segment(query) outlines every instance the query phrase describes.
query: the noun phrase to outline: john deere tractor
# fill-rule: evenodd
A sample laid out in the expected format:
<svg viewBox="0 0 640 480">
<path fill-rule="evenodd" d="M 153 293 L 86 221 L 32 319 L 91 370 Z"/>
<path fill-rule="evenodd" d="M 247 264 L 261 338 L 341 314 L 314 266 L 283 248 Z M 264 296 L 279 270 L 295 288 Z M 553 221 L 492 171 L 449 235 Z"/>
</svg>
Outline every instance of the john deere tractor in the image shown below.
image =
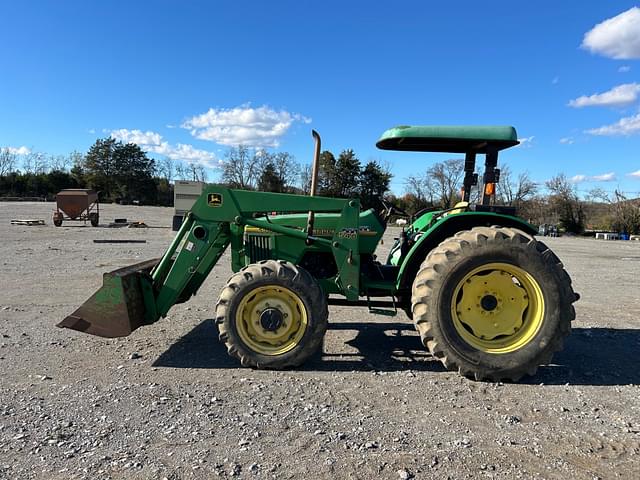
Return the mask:
<svg viewBox="0 0 640 480">
<path fill-rule="evenodd" d="M 549 363 L 554 352 L 560 350 L 576 313 L 572 305 L 579 297 L 572 289 L 571 280 L 557 256 L 543 243 L 535 239 L 536 228 L 517 216 L 513 207 L 495 205 L 495 186 L 499 179 L 498 152 L 518 144 L 516 130 L 508 126 L 401 126 L 385 131 L 377 143 L 378 149 L 465 154 L 461 201 L 451 209 L 420 212 L 412 216 L 384 263 L 376 260 L 375 252 L 391 216 L 406 215 L 401 209 L 382 198 L 383 209 L 361 211 L 359 200 L 315 196 L 321 137 L 316 133 L 310 196 L 236 190 L 214 185 L 205 187 L 165 254 L 159 258 L 104 274 L 103 286 L 83 305 L 58 325 L 103 337 L 120 337 L 169 315 L 171 307 L 194 296 L 227 247 L 231 247 L 232 276 L 222 290 L 215 306 L 215 321 L 229 353 L 245 367 L 281 369 L 299 366 L 320 349 L 328 325 L 329 305 L 367 307 L 373 312 L 404 310 L 413 321 L 425 347 L 447 368 L 478 380 L 517 380 L 526 374 L 533 375 L 539 365 Z M 475 168 L 477 155 L 485 155 L 481 198 L 475 205 L 469 202 L 472 188 L 479 183 Z"/>
</svg>

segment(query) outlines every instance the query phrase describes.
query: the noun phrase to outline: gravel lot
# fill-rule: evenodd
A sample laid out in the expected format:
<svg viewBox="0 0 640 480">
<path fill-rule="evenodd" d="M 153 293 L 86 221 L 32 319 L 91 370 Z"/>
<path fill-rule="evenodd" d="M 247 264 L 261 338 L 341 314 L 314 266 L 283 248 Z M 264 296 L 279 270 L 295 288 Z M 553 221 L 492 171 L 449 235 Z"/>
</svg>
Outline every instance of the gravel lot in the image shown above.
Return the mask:
<svg viewBox="0 0 640 480">
<path fill-rule="evenodd" d="M 76 308 L 100 286 L 102 272 L 161 255 L 171 240 L 171 208 L 101 206 L 101 221 L 105 224 L 117 217 L 146 221 L 150 229 L 108 229 L 68 223 L 57 229 L 51 223 L 52 203 L 0 203 L 0 479 L 179 479 L 223 477 L 250 478 L 520 478 L 579 479 L 640 477 L 640 242 L 611 242 L 566 238 L 545 240 L 564 262 L 582 299 L 576 304 L 577 319 L 565 349 L 535 377 L 519 384 L 476 383 L 445 371 L 424 350 L 412 326 L 402 312 L 396 317 L 372 316 L 365 309 L 331 308 L 331 322 L 321 357 L 296 371 L 274 372 L 239 368 L 217 341 L 217 331 L 211 320 L 217 295 L 230 273 L 229 254 L 225 254 L 195 299 L 175 307 L 167 318 L 124 339 L 108 340 L 56 328 L 54 324 Z M 39 227 L 10 226 L 11 218 L 42 218 L 48 225 Z M 95 238 L 147 239 L 145 244 L 93 244 Z M 390 231 L 382 248 L 388 248 L 394 234 Z"/>
</svg>

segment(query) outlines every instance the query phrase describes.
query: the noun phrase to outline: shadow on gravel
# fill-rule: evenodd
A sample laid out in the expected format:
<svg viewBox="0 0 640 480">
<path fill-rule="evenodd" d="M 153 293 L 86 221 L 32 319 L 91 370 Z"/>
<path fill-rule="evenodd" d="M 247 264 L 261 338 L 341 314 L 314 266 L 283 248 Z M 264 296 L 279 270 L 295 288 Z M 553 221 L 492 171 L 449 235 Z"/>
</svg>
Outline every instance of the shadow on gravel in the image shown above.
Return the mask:
<svg viewBox="0 0 640 480">
<path fill-rule="evenodd" d="M 521 383 L 530 384 L 569 385 L 617 385 L 640 384 L 640 329 L 584 328 L 574 328 L 566 342 L 564 350 L 556 354 L 552 365 L 540 367 L 536 376 L 523 379 Z M 443 372 L 444 368 L 428 354 L 423 347 L 412 325 L 408 323 L 392 322 L 388 323 L 330 323 L 329 330 L 356 331 L 355 337 L 345 343 L 357 351 L 352 353 L 325 353 L 308 361 L 301 369 L 307 371 L 390 371 L 407 370 Z M 240 368 L 239 362 L 227 355 L 226 348 L 217 339 L 218 332 L 212 320 L 205 320 L 173 345 L 154 362 L 152 366 L 161 367 L 215 369 Z"/>
<path fill-rule="evenodd" d="M 535 384 L 560 384 L 601 386 L 614 385 L 640 384 L 640 329 L 586 328 L 574 328 L 566 341 L 564 350 L 557 353 L 554 357 L 552 365 L 540 367 L 536 376 L 523 379 L 522 383 Z"/>
<path fill-rule="evenodd" d="M 423 347 L 412 325 L 408 323 L 394 322 L 390 323 L 329 323 L 329 330 L 352 330 L 356 332 L 355 337 L 345 343 L 358 351 L 351 353 L 324 353 L 316 356 L 302 366 L 300 370 L 311 371 L 383 371 L 414 370 L 445 371 L 440 363 L 434 360 Z M 219 369 L 240 367 L 239 362 L 228 355 L 224 346 L 217 340 L 218 332 L 213 320 L 205 320 L 176 342 L 152 364 L 157 367 Z"/>
</svg>

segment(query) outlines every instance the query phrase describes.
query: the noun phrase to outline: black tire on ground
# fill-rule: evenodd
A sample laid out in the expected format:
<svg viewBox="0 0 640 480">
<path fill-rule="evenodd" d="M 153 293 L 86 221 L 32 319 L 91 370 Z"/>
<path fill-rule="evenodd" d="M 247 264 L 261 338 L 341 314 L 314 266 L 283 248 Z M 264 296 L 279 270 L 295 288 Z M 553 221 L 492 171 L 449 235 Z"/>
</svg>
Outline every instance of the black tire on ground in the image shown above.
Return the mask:
<svg viewBox="0 0 640 480">
<path fill-rule="evenodd" d="M 98 213 L 93 212 L 89 214 L 89 218 L 90 222 L 93 227 L 97 227 L 99 224 L 99 217 Z"/>
<path fill-rule="evenodd" d="M 219 331 L 219 339 L 226 345 L 228 353 L 239 360 L 243 366 L 272 369 L 282 369 L 299 366 L 318 351 L 322 344 L 328 323 L 328 309 L 327 298 L 316 280 L 304 269 L 285 261 L 277 260 L 267 260 L 249 265 L 231 277 L 222 291 L 216 306 L 216 321 Z M 307 324 L 303 335 L 293 348 L 281 354 L 271 355 L 258 352 L 242 340 L 236 324 L 236 316 L 243 299 L 258 288 L 267 286 L 284 287 L 295 294 L 303 303 L 307 319 Z"/>
<path fill-rule="evenodd" d="M 427 255 L 414 281 L 412 292 L 412 309 L 415 325 L 425 346 L 448 369 L 477 380 L 505 381 L 516 381 L 526 374 L 534 375 L 539 365 L 548 364 L 555 352 L 562 349 L 564 339 L 570 332 L 575 313 L 572 303 L 580 297 L 573 292 L 570 278 L 559 259 L 546 245 L 520 230 L 500 227 L 477 227 L 467 231 L 462 231 L 444 241 Z M 537 282 L 542 293 L 544 311 L 539 329 L 527 343 L 508 353 L 487 352 L 473 346 L 463 338 L 456 328 L 453 317 L 452 306 L 454 291 L 467 275 L 482 265 L 499 262 L 513 265 L 523 270 Z"/>
</svg>

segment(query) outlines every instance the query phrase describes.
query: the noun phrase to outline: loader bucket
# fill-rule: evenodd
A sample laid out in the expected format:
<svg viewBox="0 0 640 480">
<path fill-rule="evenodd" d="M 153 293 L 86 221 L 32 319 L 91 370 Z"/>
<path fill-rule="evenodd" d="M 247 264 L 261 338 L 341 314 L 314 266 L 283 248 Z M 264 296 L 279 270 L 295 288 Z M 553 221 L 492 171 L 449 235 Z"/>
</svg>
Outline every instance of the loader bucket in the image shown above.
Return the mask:
<svg viewBox="0 0 640 480">
<path fill-rule="evenodd" d="M 104 274 L 102 287 L 74 312 L 56 326 L 63 328 L 67 328 L 94 335 L 110 338 L 127 336 L 136 329 L 141 326 L 155 321 L 155 305 L 153 301 L 152 282 L 149 273 L 159 260 L 153 259 L 109 272 Z"/>
</svg>

